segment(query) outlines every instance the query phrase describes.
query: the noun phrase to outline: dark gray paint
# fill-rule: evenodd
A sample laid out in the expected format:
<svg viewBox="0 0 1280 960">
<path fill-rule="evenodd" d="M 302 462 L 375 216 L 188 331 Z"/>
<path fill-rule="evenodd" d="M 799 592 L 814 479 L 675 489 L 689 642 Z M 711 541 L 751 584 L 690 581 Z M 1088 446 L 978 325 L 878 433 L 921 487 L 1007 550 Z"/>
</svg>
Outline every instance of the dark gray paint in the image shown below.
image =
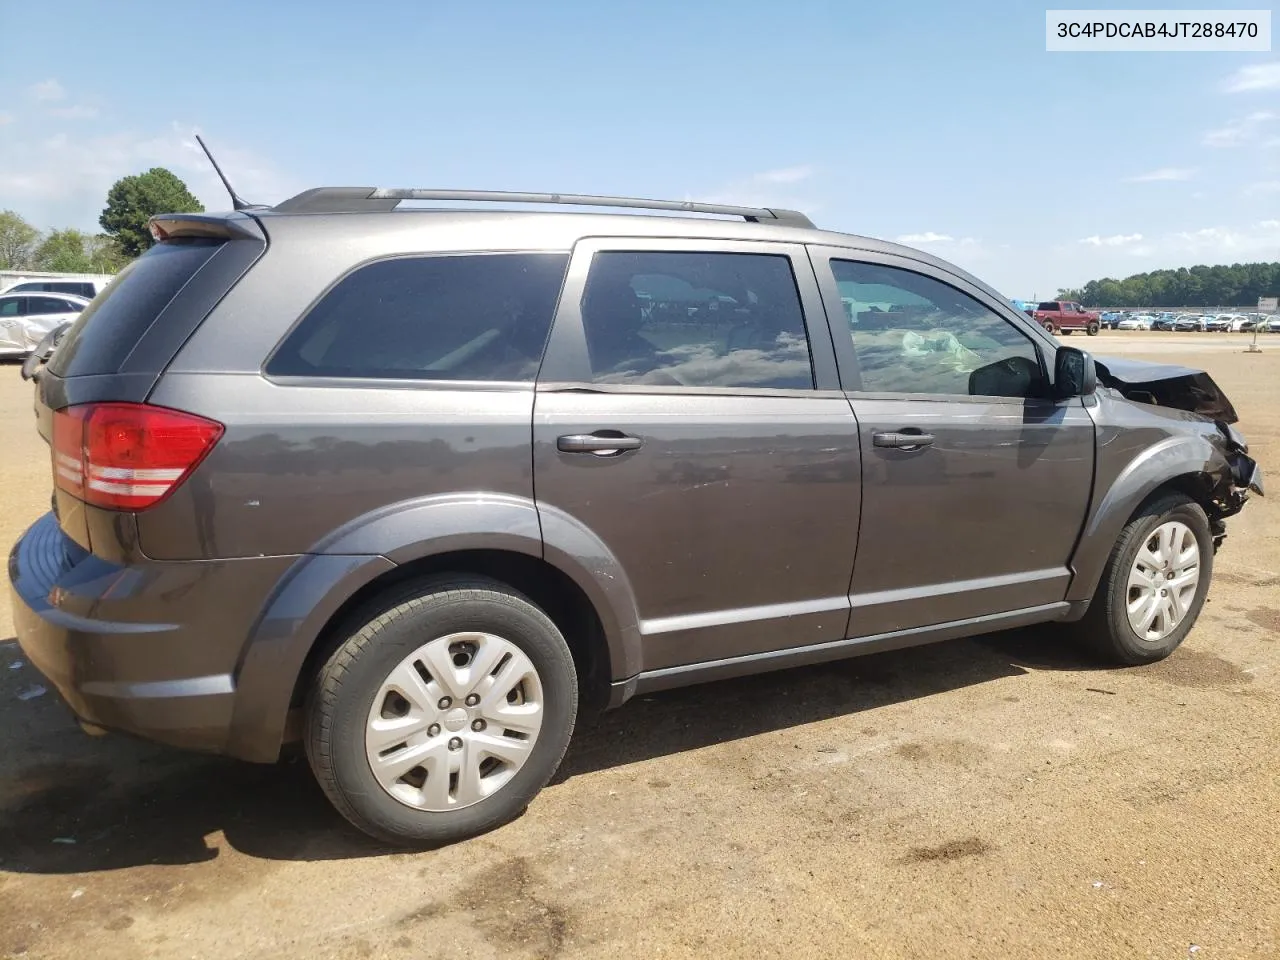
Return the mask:
<svg viewBox="0 0 1280 960">
<path fill-rule="evenodd" d="M 56 497 L 62 527 L 46 516 L 23 537 L 11 558 L 15 619 L 24 648 L 83 718 L 167 741 L 266 762 L 277 756 L 298 675 L 315 643 L 347 600 L 406 563 L 455 550 L 494 550 L 540 559 L 577 583 L 602 624 L 615 700 L 645 690 L 1083 614 L 1119 529 L 1145 497 L 1175 477 L 1198 477 L 1219 515 L 1238 509 L 1224 434 L 1193 415 L 1131 403 L 1104 389 L 1087 403 L 861 395 L 849 338 L 825 257 L 865 258 L 927 272 L 973 295 L 1028 334 L 1050 372 L 1058 344 L 977 280 L 934 257 L 882 242 L 773 223 L 484 211 L 254 216 L 269 244 L 244 274 L 245 259 L 214 257 L 228 268 L 219 284 L 188 284 L 172 327 L 155 324 L 129 358 L 145 370 L 65 380 L 43 373 L 37 386 L 37 427 L 48 438 L 51 410 L 89 401 L 143 399 L 213 417 L 227 425 L 226 438 L 170 500 L 136 519 Z M 297 319 L 345 272 L 378 257 L 499 250 L 575 251 L 539 384 L 268 381 L 262 361 Z M 782 391 L 589 386 L 577 302 L 591 251 L 610 248 L 748 250 L 791 256 L 811 338 L 817 390 Z M 643 438 L 642 448 L 611 459 L 557 451 L 557 436 L 615 428 Z M 872 432 L 926 424 L 937 442 L 920 452 L 875 447 Z M 240 214 L 228 246 L 253 243 Z M 826 316 L 842 321 L 833 337 Z"/>
</svg>

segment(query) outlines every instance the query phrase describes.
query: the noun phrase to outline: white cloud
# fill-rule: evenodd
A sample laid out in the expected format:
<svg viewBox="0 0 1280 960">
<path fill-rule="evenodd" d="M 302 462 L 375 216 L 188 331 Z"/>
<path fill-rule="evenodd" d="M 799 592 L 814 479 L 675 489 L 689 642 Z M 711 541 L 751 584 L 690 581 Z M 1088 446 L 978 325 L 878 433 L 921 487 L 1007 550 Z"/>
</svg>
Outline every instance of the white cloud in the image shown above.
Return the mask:
<svg viewBox="0 0 1280 960">
<path fill-rule="evenodd" d="M 1206 132 L 1201 139 L 1204 146 L 1217 147 L 1236 147 L 1250 142 L 1257 138 L 1260 127 L 1276 119 L 1277 115 L 1270 111 L 1258 111 L 1233 121 L 1220 128 Z"/>
<path fill-rule="evenodd" d="M 753 179 L 758 182 L 765 183 L 793 183 L 805 180 L 811 177 L 813 173 L 813 167 L 805 164 L 796 166 L 767 171 L 755 175 Z"/>
<path fill-rule="evenodd" d="M 71 226 L 95 231 L 108 188 L 119 178 L 162 165 L 180 177 L 209 210 L 229 209 L 229 198 L 193 137 L 199 129 L 174 122 L 169 128 L 145 133 L 125 132 L 104 135 L 69 137 L 65 134 L 20 139 L 12 137 L 0 138 L 0 209 L 19 209 L 29 221 L 41 228 Z M 238 148 L 220 137 L 216 148 L 219 161 L 242 197 L 254 202 L 275 202 L 296 192 L 301 186 L 255 153 Z"/>
<path fill-rule="evenodd" d="M 1121 234 L 1104 237 L 1096 235 L 1080 239 L 1077 243 L 1098 247 L 1106 246 L 1111 247 L 1123 246 L 1139 242 L 1143 239 L 1143 235 L 1139 233 L 1125 235 Z"/>
<path fill-rule="evenodd" d="M 1223 89 L 1227 92 L 1235 93 L 1262 90 L 1280 89 L 1280 61 L 1272 63 L 1259 64 L 1242 67 L 1230 76 L 1223 84 Z"/>
<path fill-rule="evenodd" d="M 55 108 L 49 112 L 54 116 L 66 119 L 91 119 L 96 117 L 100 114 L 96 107 L 81 104 L 60 108 Z"/>
<path fill-rule="evenodd" d="M 1190 168 L 1163 167 L 1142 174 L 1127 178 L 1126 182 L 1149 182 L 1182 181 L 1190 180 L 1194 175 L 1196 171 Z"/>
<path fill-rule="evenodd" d="M 50 79 L 33 84 L 29 89 L 29 93 L 35 100 L 43 102 L 50 102 L 62 100 L 66 95 L 64 88 L 56 79 Z"/>
<path fill-rule="evenodd" d="M 1280 241 L 1280 220 L 1263 220 L 1254 227 L 1228 227 L 1218 226 L 1178 232 L 1170 235 L 1162 247 L 1167 257 L 1191 256 L 1205 258 L 1193 262 L 1219 263 L 1243 261 L 1255 258 L 1273 260 Z"/>
<path fill-rule="evenodd" d="M 919 244 L 951 242 L 954 239 L 950 235 L 942 234 L 931 231 L 927 231 L 922 233 L 906 234 L 896 237 L 896 242 L 907 244 Z"/>
</svg>

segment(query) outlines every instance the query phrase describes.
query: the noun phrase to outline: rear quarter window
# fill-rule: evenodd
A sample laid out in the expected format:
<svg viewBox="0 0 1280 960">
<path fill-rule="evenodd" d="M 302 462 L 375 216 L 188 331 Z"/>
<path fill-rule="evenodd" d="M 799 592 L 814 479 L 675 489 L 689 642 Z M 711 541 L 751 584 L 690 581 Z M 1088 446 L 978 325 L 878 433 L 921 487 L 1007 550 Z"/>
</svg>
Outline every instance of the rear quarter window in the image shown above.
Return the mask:
<svg viewBox="0 0 1280 960">
<path fill-rule="evenodd" d="M 528 382 L 536 378 L 568 260 L 568 254 L 491 254 L 396 258 L 367 264 L 342 279 L 308 312 L 269 359 L 265 370 L 269 376 Z"/>
<path fill-rule="evenodd" d="M 59 377 L 98 375 L 117 372 L 138 342 L 169 303 L 222 246 L 223 241 L 196 239 L 158 243 L 141 257 L 125 268 L 79 316 L 50 361 L 49 371 Z"/>
</svg>

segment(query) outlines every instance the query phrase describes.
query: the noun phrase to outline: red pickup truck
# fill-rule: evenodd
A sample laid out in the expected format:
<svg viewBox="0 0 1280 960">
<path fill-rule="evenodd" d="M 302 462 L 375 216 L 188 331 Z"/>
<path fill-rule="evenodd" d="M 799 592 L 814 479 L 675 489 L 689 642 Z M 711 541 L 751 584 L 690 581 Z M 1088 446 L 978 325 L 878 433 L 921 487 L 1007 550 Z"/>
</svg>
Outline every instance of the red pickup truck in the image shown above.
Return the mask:
<svg viewBox="0 0 1280 960">
<path fill-rule="evenodd" d="M 1051 333 L 1068 335 L 1075 330 L 1084 330 L 1090 336 L 1096 336 L 1101 328 L 1100 315 L 1086 310 L 1076 302 L 1060 301 L 1040 302 L 1034 311 L 1028 311 L 1032 318 Z"/>
</svg>

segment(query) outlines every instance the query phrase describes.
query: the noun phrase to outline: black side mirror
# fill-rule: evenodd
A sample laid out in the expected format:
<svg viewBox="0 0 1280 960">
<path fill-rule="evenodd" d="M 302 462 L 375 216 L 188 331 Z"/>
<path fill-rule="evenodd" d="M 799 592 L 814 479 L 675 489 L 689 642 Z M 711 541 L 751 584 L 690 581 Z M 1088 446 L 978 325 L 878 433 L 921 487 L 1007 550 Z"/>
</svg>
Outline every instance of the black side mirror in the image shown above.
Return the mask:
<svg viewBox="0 0 1280 960">
<path fill-rule="evenodd" d="M 1097 379 L 1094 360 L 1087 352 L 1073 347 L 1061 346 L 1056 350 L 1053 390 L 1054 398 L 1060 400 L 1069 398 L 1090 396 L 1096 391 Z"/>
</svg>

